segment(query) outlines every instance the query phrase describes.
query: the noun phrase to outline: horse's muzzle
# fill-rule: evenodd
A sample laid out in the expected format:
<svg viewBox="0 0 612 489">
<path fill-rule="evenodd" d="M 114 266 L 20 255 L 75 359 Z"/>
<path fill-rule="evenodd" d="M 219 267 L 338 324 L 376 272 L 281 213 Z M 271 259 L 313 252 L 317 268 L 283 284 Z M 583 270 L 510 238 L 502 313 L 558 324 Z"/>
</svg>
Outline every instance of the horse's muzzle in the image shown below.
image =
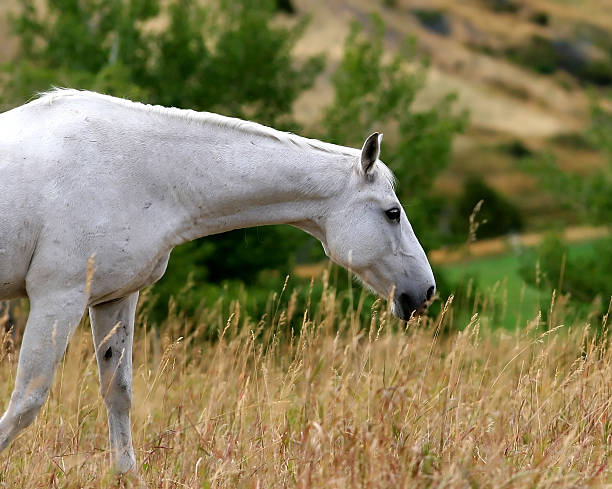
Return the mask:
<svg viewBox="0 0 612 489">
<path fill-rule="evenodd" d="M 404 292 L 402 293 L 396 294 L 393 311 L 396 316 L 401 319 L 406 321 L 414 317 L 424 314 L 427 310 L 430 304 L 435 291 L 435 285 L 430 285 L 425 291 L 413 293 Z"/>
</svg>

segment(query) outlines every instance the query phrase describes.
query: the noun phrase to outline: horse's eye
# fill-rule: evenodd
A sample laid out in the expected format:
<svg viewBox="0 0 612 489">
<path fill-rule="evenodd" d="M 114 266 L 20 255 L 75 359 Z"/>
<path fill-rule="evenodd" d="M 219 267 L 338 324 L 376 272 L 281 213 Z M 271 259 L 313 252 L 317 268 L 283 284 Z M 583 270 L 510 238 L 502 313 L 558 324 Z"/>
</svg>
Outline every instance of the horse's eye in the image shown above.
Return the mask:
<svg viewBox="0 0 612 489">
<path fill-rule="evenodd" d="M 399 208 L 395 207 L 385 211 L 387 218 L 391 221 L 395 223 L 399 223 L 400 219 L 401 212 Z"/>
</svg>

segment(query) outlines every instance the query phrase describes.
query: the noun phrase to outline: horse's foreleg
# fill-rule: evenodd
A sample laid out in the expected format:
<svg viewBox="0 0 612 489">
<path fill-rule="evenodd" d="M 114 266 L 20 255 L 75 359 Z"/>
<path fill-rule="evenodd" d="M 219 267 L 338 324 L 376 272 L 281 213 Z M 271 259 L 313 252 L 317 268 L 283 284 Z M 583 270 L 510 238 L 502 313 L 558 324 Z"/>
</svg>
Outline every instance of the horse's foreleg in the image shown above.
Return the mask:
<svg viewBox="0 0 612 489">
<path fill-rule="evenodd" d="M 114 467 L 119 472 L 125 472 L 135 469 L 135 460 L 132 444 L 129 412 L 132 400 L 132 348 L 134 321 L 135 312 L 139 293 L 135 293 L 118 300 L 98 305 L 90 308 L 90 315 L 100 378 L 101 393 L 106 405 L 108 418 L 110 443 Z"/>
<path fill-rule="evenodd" d="M 21 346 L 14 389 L 7 409 L 0 421 L 0 450 L 5 448 L 21 430 L 31 424 L 45 401 L 52 383 L 56 367 L 64 353 L 70 336 L 79 322 L 85 308 L 82 293 L 52 293 L 44 297 L 30 297 L 31 308 Z"/>
</svg>

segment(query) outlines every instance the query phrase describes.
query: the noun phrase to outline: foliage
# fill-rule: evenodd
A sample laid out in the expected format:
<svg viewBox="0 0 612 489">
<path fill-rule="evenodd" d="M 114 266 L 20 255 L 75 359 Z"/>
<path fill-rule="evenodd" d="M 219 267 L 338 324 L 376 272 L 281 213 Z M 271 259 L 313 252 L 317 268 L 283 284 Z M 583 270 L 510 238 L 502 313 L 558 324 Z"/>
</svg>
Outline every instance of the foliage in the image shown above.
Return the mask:
<svg viewBox="0 0 612 489">
<path fill-rule="evenodd" d="M 557 134 L 552 137 L 551 141 L 560 146 L 568 148 L 589 151 L 596 149 L 595 146 L 588 136 L 588 135 L 583 132 L 567 132 Z"/>
<path fill-rule="evenodd" d="M 143 33 L 138 24 L 158 15 L 159 7 L 157 0 L 131 0 L 127 2 L 120 0 L 94 0 L 87 2 L 75 0 L 50 0 L 46 6 L 48 10 L 43 19 L 39 18 L 38 9 L 35 2 L 26 0 L 23 5 L 23 11 L 18 20 L 16 29 L 20 39 L 22 55 L 29 60 L 48 67 L 60 67 L 77 72 L 96 73 L 103 67 L 118 61 L 138 73 L 144 69 L 143 59 L 150 55 Z"/>
<path fill-rule="evenodd" d="M 74 0 L 47 0 L 44 16 L 33 0 L 26 0 L 21 14 L 16 21 L 16 31 L 20 39 L 21 52 L 10 68 L 26 70 L 31 76 L 17 80 L 8 88 L 12 96 L 27 95 L 48 88 L 48 81 L 57 71 L 60 80 L 84 88 L 98 89 L 114 95 L 123 96 L 138 87 L 142 101 L 166 105 L 221 112 L 227 115 L 252 118 L 267 124 L 283 123 L 294 126 L 287 117 L 297 96 L 312 84 L 323 65 L 322 57 L 311 57 L 299 63 L 292 59 L 291 50 L 303 31 L 306 23 L 300 22 L 292 28 L 278 27 L 271 22 L 276 6 L 274 1 L 250 0 L 230 1 L 218 0 L 208 7 L 186 0 L 168 2 L 162 12 L 169 18 L 168 26 L 158 29 L 146 28 L 146 23 L 160 16 L 160 0 L 96 0 L 89 2 Z"/>
<path fill-rule="evenodd" d="M 579 198 L 586 213 L 590 215 L 594 222 L 610 225 L 612 221 L 612 113 L 596 105 L 592 110 L 592 123 L 588 135 L 591 142 L 607 156 L 607 166 L 580 181 L 583 182 L 578 186 Z"/>
<path fill-rule="evenodd" d="M 380 17 L 372 17 L 372 31 L 369 35 L 365 33 L 362 25 L 356 22 L 352 23 L 349 35 L 345 42 L 343 58 L 332 77 L 334 92 L 334 99 L 332 104 L 326 108 L 323 124 L 323 129 L 329 140 L 336 143 L 356 147 L 360 147 L 364 139 L 363 134 L 371 132 L 373 128 L 389 120 L 393 120 L 405 109 L 409 109 L 417 92 L 423 85 L 423 70 L 413 73 L 407 72 L 403 57 L 398 54 L 389 62 L 383 61 L 384 47 L 383 43 L 385 28 Z"/>
<path fill-rule="evenodd" d="M 294 14 L 296 13 L 296 9 L 294 5 L 292 0 L 276 0 L 276 7 L 278 11 L 280 11 L 284 12 L 288 14 Z"/>
<path fill-rule="evenodd" d="M 598 225 L 609 226 L 612 221 L 612 114 L 595 105 L 592 110 L 592 124 L 586 135 L 587 139 L 595 148 L 599 148 L 607 157 L 607 164 L 603 168 L 585 176 L 564 172 L 557 166 L 550 155 L 528 163 L 528 168 L 539 177 L 543 185 L 565 204 L 578 210 L 588 222 Z M 536 259 L 544 278 L 553 286 L 570 293 L 573 298 L 583 302 L 591 300 L 600 293 L 602 300 L 600 309 L 602 313 L 607 309 L 607 302 L 612 295 L 610 284 L 610 275 L 612 268 L 612 236 L 597 242 L 596 252 L 587 256 L 573 256 L 568 253 L 567 246 L 558 238 L 554 237 L 547 239 L 535 255 L 528 255 L 522 268 L 522 274 L 526 280 L 534 283 L 541 278 L 534 274 Z"/>
<path fill-rule="evenodd" d="M 603 313 L 607 310 L 609 301 L 612 296 L 612 286 L 610 280 L 610 270 L 612 270 L 612 238 L 605 238 L 594 242 L 592 252 L 584 254 L 572 253 L 568 246 L 555 234 L 549 234 L 537 250 L 526 253 L 522 260 L 520 273 L 527 283 L 538 286 L 544 286 L 551 290 L 555 289 L 559 294 L 569 294 L 572 299 L 581 303 L 589 304 L 595 301 L 599 310 Z"/>
<path fill-rule="evenodd" d="M 507 13 L 512 14 L 516 13 L 521 9 L 521 5 L 513 0 L 484 0 L 484 4 L 490 9 L 496 12 L 501 13 Z"/>
<path fill-rule="evenodd" d="M 551 74 L 555 72 L 557 67 L 555 51 L 550 41 L 546 38 L 539 36 L 533 36 L 528 43 L 507 49 L 507 55 L 511 61 L 521 65 L 526 66 L 541 74 Z"/>
<path fill-rule="evenodd" d="M 530 16 L 530 20 L 534 23 L 541 26 L 548 26 L 550 23 L 550 16 L 547 12 L 543 11 L 535 11 Z"/>
<path fill-rule="evenodd" d="M 11 101 L 31 97 L 33 93 L 49 89 L 51 82 L 57 86 L 75 86 L 126 95 L 146 95 L 146 90 L 137 88 L 151 53 L 151 47 L 141 25 L 159 13 L 158 0 L 94 0 L 86 3 L 75 0 L 50 0 L 46 1 L 44 17 L 40 11 L 40 4 L 31 0 L 24 0 L 22 13 L 13 21 L 20 44 L 20 52 L 8 68 L 13 76 L 4 91 L 4 99 Z"/>
<path fill-rule="evenodd" d="M 605 225 L 611 222 L 610 217 L 612 213 L 612 195 L 610 191 L 612 187 L 610 168 L 596 171 L 590 175 L 582 176 L 575 173 L 564 172 L 558 168 L 552 155 L 544 155 L 539 158 L 536 163 L 532 163 L 528 166 L 540 179 L 544 188 L 553 193 L 562 204 L 575 209 L 583 216 L 586 221 L 595 224 L 601 223 Z"/>
<path fill-rule="evenodd" d="M 526 168 L 539 178 L 544 188 L 553 193 L 562 202 L 574 208 L 581 213 L 585 220 L 593 224 L 608 225 L 612 222 L 612 113 L 596 106 L 592 108 L 591 126 L 586 135 L 587 141 L 595 148 L 599 149 L 607 158 L 606 164 L 601 168 L 583 176 L 576 173 L 562 171 L 557 165 L 552 155 L 539 155 L 525 161 Z"/>
<path fill-rule="evenodd" d="M 583 83 L 604 86 L 612 85 L 612 67 L 611 62 L 612 51 L 601 57 L 592 57 L 581 41 L 563 38 L 553 39 L 539 35 L 534 35 L 526 42 L 505 49 L 505 54 L 509 60 L 543 74 L 551 74 L 561 70 L 570 74 Z"/>
<path fill-rule="evenodd" d="M 522 141 L 518 139 L 515 139 L 511 141 L 503 144 L 499 146 L 500 150 L 515 158 L 519 159 L 534 155 L 533 154 L 533 151 Z"/>
<path fill-rule="evenodd" d="M 412 10 L 412 12 L 422 25 L 429 30 L 437 34 L 444 36 L 450 35 L 452 28 L 446 13 L 442 10 L 437 9 L 417 8 Z"/>
</svg>

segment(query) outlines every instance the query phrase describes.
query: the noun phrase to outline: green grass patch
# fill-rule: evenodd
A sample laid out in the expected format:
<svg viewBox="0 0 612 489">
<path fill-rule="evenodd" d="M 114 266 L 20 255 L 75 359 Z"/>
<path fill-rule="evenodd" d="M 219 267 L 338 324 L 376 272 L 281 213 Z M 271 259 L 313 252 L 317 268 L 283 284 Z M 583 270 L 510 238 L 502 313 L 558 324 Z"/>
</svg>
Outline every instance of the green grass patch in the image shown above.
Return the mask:
<svg viewBox="0 0 612 489">
<path fill-rule="evenodd" d="M 542 291 L 525 283 L 519 273 L 521 263 L 519 252 L 506 255 L 477 259 L 441 267 L 448 281 L 462 288 L 472 289 L 468 292 L 471 296 L 475 296 L 474 310 L 480 313 L 490 326 L 511 329 L 523 326 L 527 320 L 534 318 L 543 306 L 544 297 L 550 297 L 550 291 Z M 487 307 L 482 309 L 485 302 Z M 470 282 L 474 284 L 472 288 Z"/>
<path fill-rule="evenodd" d="M 523 251 L 516 251 L 504 255 L 475 259 L 459 263 L 438 267 L 450 283 L 457 284 L 457 288 L 466 289 L 471 281 L 474 285 L 470 293 L 472 297 L 477 296 L 476 303 L 473 308 L 479 312 L 490 326 L 511 329 L 524 326 L 528 320 L 533 319 L 541 309 L 545 315 L 550 306 L 551 289 L 544 285 L 536 286 L 525 283 L 520 273 L 520 268 L 523 263 Z M 570 245 L 568 251 L 571 256 L 580 257 L 587 256 L 593 253 L 595 242 L 584 242 Z M 468 317 L 470 311 L 466 311 L 466 317 L 459 320 L 464 322 Z"/>
</svg>

